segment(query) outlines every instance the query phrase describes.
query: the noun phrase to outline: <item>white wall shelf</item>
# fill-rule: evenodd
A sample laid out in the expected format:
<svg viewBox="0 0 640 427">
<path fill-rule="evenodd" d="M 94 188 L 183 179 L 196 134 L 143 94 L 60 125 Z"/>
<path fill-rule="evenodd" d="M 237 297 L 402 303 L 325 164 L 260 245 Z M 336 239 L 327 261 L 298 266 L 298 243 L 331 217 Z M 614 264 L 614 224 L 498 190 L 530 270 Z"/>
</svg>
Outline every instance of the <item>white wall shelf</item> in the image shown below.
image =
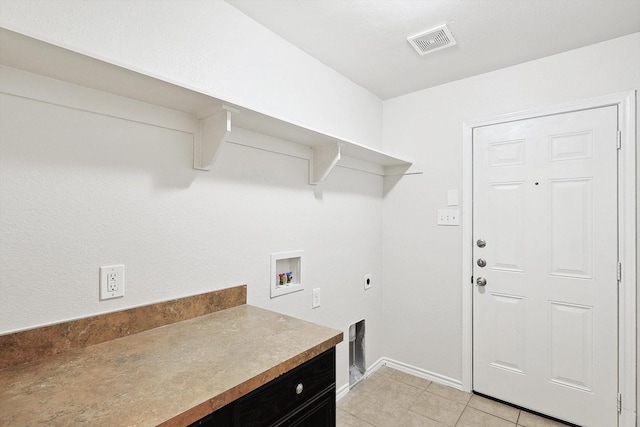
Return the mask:
<svg viewBox="0 0 640 427">
<path fill-rule="evenodd" d="M 194 169 L 210 170 L 222 145 L 232 137 L 237 127 L 310 148 L 309 163 L 309 184 L 323 182 L 337 164 L 359 169 L 358 164 L 363 162 L 376 166 L 360 168 L 384 176 L 423 173 L 410 162 L 360 144 L 330 135 L 235 105 L 185 86 L 175 84 L 79 53 L 32 38 L 0 27 L 0 64 L 43 76 L 187 113 L 197 119 L 194 133 Z M 266 150 L 270 147 L 258 147 L 254 144 L 245 144 Z"/>
</svg>

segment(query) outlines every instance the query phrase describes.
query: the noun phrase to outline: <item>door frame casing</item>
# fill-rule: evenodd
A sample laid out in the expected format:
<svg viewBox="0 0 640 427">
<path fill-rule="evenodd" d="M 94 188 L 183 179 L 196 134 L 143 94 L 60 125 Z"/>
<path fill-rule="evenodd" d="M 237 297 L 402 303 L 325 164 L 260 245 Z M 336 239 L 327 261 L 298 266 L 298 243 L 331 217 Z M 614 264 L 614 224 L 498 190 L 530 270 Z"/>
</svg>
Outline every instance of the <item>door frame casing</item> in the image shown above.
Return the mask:
<svg viewBox="0 0 640 427">
<path fill-rule="evenodd" d="M 619 260 L 622 264 L 622 272 L 618 295 L 618 376 L 619 392 L 622 396 L 622 410 L 619 415 L 619 427 L 632 427 L 636 425 L 636 383 L 637 379 L 636 354 L 636 315 L 637 311 L 636 294 L 637 269 L 636 240 L 636 194 L 637 190 L 636 173 L 636 90 L 546 107 L 467 121 L 463 122 L 463 160 L 462 201 L 463 211 L 461 224 L 462 246 L 462 364 L 461 389 L 470 393 L 473 388 L 473 286 L 471 279 L 473 272 L 473 149 L 473 129 L 478 127 L 614 105 L 618 107 L 618 128 L 621 132 L 621 148 L 618 153 L 618 248 Z"/>
</svg>

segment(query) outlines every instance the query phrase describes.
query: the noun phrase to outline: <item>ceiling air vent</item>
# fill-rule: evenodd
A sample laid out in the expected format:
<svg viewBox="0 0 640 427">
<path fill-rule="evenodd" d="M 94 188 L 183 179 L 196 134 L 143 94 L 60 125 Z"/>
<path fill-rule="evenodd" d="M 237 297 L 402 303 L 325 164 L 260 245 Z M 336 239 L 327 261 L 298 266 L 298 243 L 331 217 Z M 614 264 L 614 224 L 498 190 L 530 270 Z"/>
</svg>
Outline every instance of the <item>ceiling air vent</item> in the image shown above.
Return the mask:
<svg viewBox="0 0 640 427">
<path fill-rule="evenodd" d="M 425 55 L 457 44 L 446 25 L 442 25 L 438 27 L 407 38 L 407 39 L 420 55 Z"/>
</svg>

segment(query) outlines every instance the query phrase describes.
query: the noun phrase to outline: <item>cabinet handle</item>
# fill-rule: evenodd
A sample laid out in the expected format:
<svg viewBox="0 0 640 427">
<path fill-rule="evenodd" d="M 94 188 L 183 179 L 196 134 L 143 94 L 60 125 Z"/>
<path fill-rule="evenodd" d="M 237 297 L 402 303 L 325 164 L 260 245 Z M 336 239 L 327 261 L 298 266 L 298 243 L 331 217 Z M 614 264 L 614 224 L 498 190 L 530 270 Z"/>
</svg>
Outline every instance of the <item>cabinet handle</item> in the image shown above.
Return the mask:
<svg viewBox="0 0 640 427">
<path fill-rule="evenodd" d="M 300 395 L 303 391 L 303 387 L 304 388 L 302 383 L 299 383 L 296 387 L 296 394 Z"/>
</svg>

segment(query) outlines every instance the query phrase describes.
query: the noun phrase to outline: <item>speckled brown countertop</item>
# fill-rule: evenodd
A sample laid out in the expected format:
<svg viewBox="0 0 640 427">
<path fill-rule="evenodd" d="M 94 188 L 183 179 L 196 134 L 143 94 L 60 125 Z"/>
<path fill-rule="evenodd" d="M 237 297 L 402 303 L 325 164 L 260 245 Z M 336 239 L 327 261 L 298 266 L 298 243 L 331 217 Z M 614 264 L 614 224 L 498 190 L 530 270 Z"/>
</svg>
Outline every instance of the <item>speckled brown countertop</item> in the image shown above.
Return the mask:
<svg viewBox="0 0 640 427">
<path fill-rule="evenodd" d="M 86 425 L 109 426 L 183 426 L 195 421 L 341 342 L 343 338 L 339 331 L 248 305 L 242 305 L 83 348 L 75 349 L 41 360 L 0 370 L 0 425 L 15 426 L 45 425 L 52 426 Z"/>
</svg>

